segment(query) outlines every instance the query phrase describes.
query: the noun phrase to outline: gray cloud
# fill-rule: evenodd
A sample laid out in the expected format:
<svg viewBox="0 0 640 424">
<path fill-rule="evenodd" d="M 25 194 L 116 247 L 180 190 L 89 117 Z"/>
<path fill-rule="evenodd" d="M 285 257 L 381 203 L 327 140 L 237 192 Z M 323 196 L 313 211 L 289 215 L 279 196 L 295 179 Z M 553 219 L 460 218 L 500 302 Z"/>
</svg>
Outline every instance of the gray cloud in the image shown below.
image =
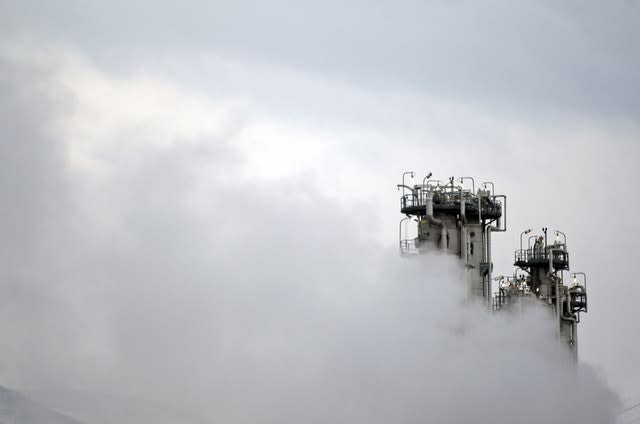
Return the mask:
<svg viewBox="0 0 640 424">
<path fill-rule="evenodd" d="M 638 53 L 638 5 L 633 1 L 597 2 L 521 2 L 516 5 L 500 1 L 478 4 L 466 1 L 450 2 L 343 2 L 303 3 L 286 1 L 272 2 L 207 2 L 191 1 L 182 3 L 138 1 L 106 5 L 99 2 L 67 3 L 63 6 L 24 2 L 4 6 L 2 23 L 7 34 L 40 35 L 80 46 L 103 64 L 118 69 L 131 62 L 143 65 L 165 54 L 183 61 L 204 54 L 253 63 L 271 64 L 344 80 L 352 84 L 383 89 L 418 91 L 498 110 L 511 116 L 537 117 L 543 122 L 558 115 L 581 113 L 593 118 L 636 120 L 633 111 L 639 110 L 636 73 Z"/>
</svg>

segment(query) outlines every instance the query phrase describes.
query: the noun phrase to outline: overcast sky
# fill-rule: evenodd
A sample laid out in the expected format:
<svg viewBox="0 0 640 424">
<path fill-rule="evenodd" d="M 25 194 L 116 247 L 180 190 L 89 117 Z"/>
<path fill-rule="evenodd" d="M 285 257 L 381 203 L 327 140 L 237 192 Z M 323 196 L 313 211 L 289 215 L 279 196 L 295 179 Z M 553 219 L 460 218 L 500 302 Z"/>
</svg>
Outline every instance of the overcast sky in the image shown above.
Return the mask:
<svg viewBox="0 0 640 424">
<path fill-rule="evenodd" d="M 272 320 L 276 328 L 303 315 L 313 322 L 303 327 L 333 343 L 358 332 L 374 299 L 404 278 L 455 284 L 454 278 L 434 279 L 429 270 L 389 259 L 397 241 L 399 194 L 395 189 L 403 171 L 415 171 L 421 179 L 429 170 L 439 179 L 462 175 L 495 182 L 497 192 L 508 195 L 508 233 L 494 236 L 495 273 L 512 274 L 512 258 L 523 229 L 558 228 L 567 234 L 572 270 L 588 273 L 589 310 L 579 326 L 581 360 L 628 405 L 640 402 L 640 330 L 637 317 L 638 206 L 640 144 L 640 5 L 635 1 L 486 1 L 273 2 L 245 1 L 0 2 L 0 192 L 2 196 L 2 261 L 0 384 L 37 390 L 60 387 L 107 392 L 119 384 L 127 397 L 153 391 L 148 400 L 165 401 L 181 390 L 198 409 L 208 402 L 205 394 L 222 388 L 207 377 L 184 380 L 185 375 L 215 373 L 227 364 L 224 355 L 294 354 L 303 350 L 301 338 L 289 352 L 275 335 L 255 323 Z M 327 329 L 315 321 L 327 316 L 345 318 L 345 332 Z M 235 416 L 230 393 L 226 418 L 238 422 L 252 418 Z M 303 355 L 294 365 L 306 370 L 317 358 Z M 261 379 L 248 372 L 246 383 L 259 388 Z M 327 361 L 339 370 L 349 369 L 344 360 Z M 365 420 L 354 408 L 346 416 Z M 376 340 L 365 337 L 356 350 Z M 159 389 L 169 379 L 177 386 Z M 308 384 L 287 380 L 294 388 Z"/>
</svg>

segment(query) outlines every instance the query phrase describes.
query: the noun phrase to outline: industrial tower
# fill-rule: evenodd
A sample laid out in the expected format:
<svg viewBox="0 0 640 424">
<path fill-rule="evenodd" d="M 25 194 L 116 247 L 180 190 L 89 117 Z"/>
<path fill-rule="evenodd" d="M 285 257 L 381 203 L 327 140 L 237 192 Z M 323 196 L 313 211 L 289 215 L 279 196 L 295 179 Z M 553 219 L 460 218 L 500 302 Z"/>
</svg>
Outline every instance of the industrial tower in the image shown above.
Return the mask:
<svg viewBox="0 0 640 424">
<path fill-rule="evenodd" d="M 557 330 L 559 338 L 567 344 L 572 355 L 577 359 L 577 325 L 580 321 L 580 312 L 587 312 L 586 273 L 576 272 L 572 274 L 572 280 L 565 282 L 564 273 L 569 271 L 569 254 L 566 242 L 566 235 L 560 231 L 555 231 L 555 239 L 552 244 L 548 242 L 547 230 L 546 226 L 542 231 L 544 235 L 530 235 L 526 250 L 522 245 L 522 235 L 530 233 L 530 229 L 521 233 L 521 244 L 520 249 L 515 251 L 514 258 L 514 265 L 528 274 L 508 278 L 502 277 L 499 286 L 499 291 L 495 297 L 494 306 L 496 310 L 501 308 L 515 297 L 534 296 L 552 308 L 557 322 Z M 536 241 L 532 247 L 530 242 L 533 237 Z M 582 280 L 578 282 L 578 276 L 582 276 Z"/>
<path fill-rule="evenodd" d="M 564 233 L 557 231 L 554 244 L 547 244 L 547 229 L 543 227 L 544 237 L 538 235 L 532 248 L 529 242 L 527 249 L 522 247 L 522 236 L 532 231 L 528 229 L 521 234 L 521 246 L 515 253 L 514 265 L 527 274 L 492 278 L 493 268 L 491 246 L 492 232 L 506 232 L 507 199 L 505 195 L 495 195 L 493 182 L 483 182 L 476 192 L 474 177 L 449 178 L 446 182 L 431 179 L 431 172 L 418 184 L 404 182 L 408 175 L 412 181 L 415 176 L 414 172 L 405 172 L 402 177 L 402 183 L 397 186 L 402 192 L 400 210 L 406 217 L 401 220 L 399 226 L 399 244 L 401 254 L 405 256 L 441 251 L 457 255 L 465 268 L 469 299 L 483 299 L 491 310 L 500 310 L 520 301 L 525 297 L 535 297 L 550 307 L 557 321 L 558 338 L 566 342 L 573 355 L 577 358 L 577 324 L 580 320 L 580 312 L 587 312 L 586 277 L 585 273 L 573 273 L 573 284 L 568 285 L 563 281 L 564 272 L 569 270 L 569 258 Z M 409 224 L 416 221 L 415 237 L 409 237 Z M 463 182 L 471 181 L 471 190 L 464 187 Z M 495 292 L 491 284 L 494 280 L 498 282 Z M 578 276 L 582 276 L 582 282 L 577 281 Z"/>
<path fill-rule="evenodd" d="M 400 247 L 402 255 L 417 254 L 440 250 L 459 256 L 466 270 L 468 292 L 471 298 L 485 298 L 488 305 L 492 304 L 492 287 L 491 232 L 506 232 L 506 195 L 494 195 L 494 185 L 490 182 L 483 183 L 482 189 L 475 190 L 475 180 L 471 177 L 460 177 L 457 186 L 455 177 L 450 177 L 448 181 L 430 180 L 431 172 L 422 180 L 422 184 L 406 185 L 404 180 L 407 175 L 415 175 L 411 172 L 403 174 L 403 181 L 397 188 L 402 190 L 401 205 L 401 212 L 407 216 L 400 223 Z M 412 219 L 417 221 L 417 237 L 410 239 L 406 237 L 408 224 Z M 471 190 L 466 189 L 461 185 L 466 180 L 471 180 Z"/>
</svg>

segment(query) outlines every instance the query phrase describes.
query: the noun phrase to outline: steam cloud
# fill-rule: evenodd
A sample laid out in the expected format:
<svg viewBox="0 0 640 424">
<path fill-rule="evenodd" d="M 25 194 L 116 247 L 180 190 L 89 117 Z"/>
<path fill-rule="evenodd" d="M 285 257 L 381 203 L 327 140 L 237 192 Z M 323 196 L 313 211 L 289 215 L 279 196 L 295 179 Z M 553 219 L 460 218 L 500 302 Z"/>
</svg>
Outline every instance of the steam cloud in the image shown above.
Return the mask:
<svg viewBox="0 0 640 424">
<path fill-rule="evenodd" d="M 65 161 L 65 145 L 48 130 L 61 99 L 41 90 L 44 85 L 24 84 L 23 73 L 16 69 L 2 81 L 2 115 L 11 117 L 0 138 L 3 161 L 1 183 L 7 219 L 1 224 L 6 265 L 2 288 L 2 347 L 0 381 L 7 385 L 37 392 L 42 400 L 88 422 L 138 422 L 145 419 L 90 407 L 86 394 L 114 399 L 134 399 L 133 405 L 155 405 L 157 417 L 179 414 L 185 422 L 264 423 L 416 423 L 421 422 L 482 423 L 603 423 L 614 421 L 619 401 L 589 368 L 573 365 L 555 342 L 552 323 L 539 305 L 525 305 L 523 314 L 490 314 L 481 307 L 465 301 L 462 273 L 454 257 L 432 256 L 409 261 L 398 258 L 396 252 L 378 248 L 367 239 L 365 228 L 376 205 L 361 204 L 356 211 L 342 211 L 315 190 L 313 180 L 270 183 L 243 181 L 231 183 L 220 175 L 233 175 L 242 161 L 232 147 L 220 142 L 214 150 L 206 140 L 180 145 L 104 152 L 110 171 L 92 178 L 72 174 Z M 83 393 L 62 402 L 53 392 Z"/>
</svg>

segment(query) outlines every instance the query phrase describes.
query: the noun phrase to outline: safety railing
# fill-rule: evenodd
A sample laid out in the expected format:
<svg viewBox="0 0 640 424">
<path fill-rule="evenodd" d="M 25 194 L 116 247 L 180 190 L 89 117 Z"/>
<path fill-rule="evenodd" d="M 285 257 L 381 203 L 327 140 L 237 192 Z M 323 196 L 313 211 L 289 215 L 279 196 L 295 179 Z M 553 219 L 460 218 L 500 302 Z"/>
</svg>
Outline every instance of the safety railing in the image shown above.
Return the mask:
<svg viewBox="0 0 640 424">
<path fill-rule="evenodd" d="M 551 254 L 553 256 L 553 261 L 554 265 L 561 264 L 568 264 L 569 258 L 568 252 L 564 250 L 553 249 L 550 247 L 545 248 L 533 248 L 516 250 L 514 254 L 514 263 L 520 265 L 520 264 L 535 263 L 542 263 L 549 262 Z"/>
<path fill-rule="evenodd" d="M 451 209 L 455 209 L 459 208 L 461 199 L 465 199 L 465 209 L 468 214 L 478 214 L 479 204 L 481 205 L 481 214 L 489 216 L 498 215 L 502 214 L 502 202 L 491 198 L 480 198 L 476 196 L 472 196 L 470 193 L 464 192 L 462 198 L 459 192 L 448 193 L 442 192 L 434 192 L 432 197 L 434 208 Z M 407 208 L 426 207 L 427 203 L 427 191 L 416 191 L 416 193 L 406 193 L 400 199 L 400 205 L 402 211 Z"/>
<path fill-rule="evenodd" d="M 426 199 L 424 203 L 420 203 L 420 199 L 419 197 L 415 195 L 410 193 L 411 194 L 406 194 L 401 197 L 401 209 L 404 209 L 408 207 L 423 206 L 427 207 L 426 206 Z"/>
<path fill-rule="evenodd" d="M 493 296 L 493 310 L 498 310 L 511 302 L 511 298 L 514 297 L 526 296 L 531 293 L 525 279 L 515 279 L 508 277 L 500 280 L 498 284 L 498 291 Z"/>
<path fill-rule="evenodd" d="M 582 286 L 576 286 L 569 288 L 568 293 L 570 297 L 570 301 L 571 313 L 582 312 L 587 312 L 587 297 L 586 288 Z"/>
<path fill-rule="evenodd" d="M 417 254 L 419 253 L 418 244 L 416 239 L 403 239 L 401 240 L 400 241 L 400 251 L 401 255 L 410 255 Z"/>
</svg>

